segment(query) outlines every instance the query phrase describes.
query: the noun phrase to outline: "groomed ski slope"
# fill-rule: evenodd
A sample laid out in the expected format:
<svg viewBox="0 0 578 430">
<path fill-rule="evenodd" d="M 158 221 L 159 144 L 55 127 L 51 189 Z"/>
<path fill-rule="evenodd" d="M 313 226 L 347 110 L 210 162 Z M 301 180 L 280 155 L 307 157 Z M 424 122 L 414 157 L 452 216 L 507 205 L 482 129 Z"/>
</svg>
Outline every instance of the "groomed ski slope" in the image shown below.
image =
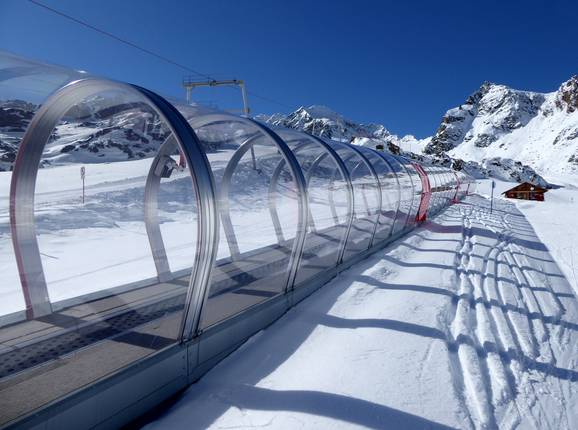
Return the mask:
<svg viewBox="0 0 578 430">
<path fill-rule="evenodd" d="M 237 350 L 193 386 L 156 420 L 147 429 L 214 428 L 336 429 L 351 428 L 402 429 L 445 428 L 496 428 L 577 429 L 578 425 L 578 305 L 574 292 L 530 225 L 513 203 L 498 199 L 490 215 L 488 199 L 471 195 L 464 203 L 455 205 L 401 240 L 339 276 Z"/>
</svg>

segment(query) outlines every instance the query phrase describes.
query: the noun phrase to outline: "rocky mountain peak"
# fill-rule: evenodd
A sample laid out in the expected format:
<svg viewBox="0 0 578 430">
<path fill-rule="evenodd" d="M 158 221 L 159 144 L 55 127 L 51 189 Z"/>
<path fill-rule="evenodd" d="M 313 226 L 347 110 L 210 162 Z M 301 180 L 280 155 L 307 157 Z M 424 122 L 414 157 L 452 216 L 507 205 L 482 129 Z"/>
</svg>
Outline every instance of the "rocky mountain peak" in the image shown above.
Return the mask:
<svg viewBox="0 0 578 430">
<path fill-rule="evenodd" d="M 475 105 L 489 92 L 492 87 L 496 86 L 498 85 L 489 81 L 484 81 L 478 90 L 473 93 L 469 96 L 464 104 Z"/>
<path fill-rule="evenodd" d="M 539 93 L 515 90 L 507 86 L 488 82 L 484 82 L 478 90 L 469 96 L 463 104 L 456 108 L 448 110 L 442 119 L 440 126 L 432 138 L 430 143 L 424 151 L 429 154 L 439 154 L 449 151 L 465 142 L 472 142 L 476 147 L 483 148 L 492 145 L 502 135 L 524 126 L 534 117 L 538 114 L 545 100 L 545 96 Z"/>
<path fill-rule="evenodd" d="M 562 84 L 558 90 L 556 94 L 556 106 L 561 109 L 565 109 L 567 113 L 571 113 L 578 110 L 578 76 L 574 75 L 567 81 Z"/>
<path fill-rule="evenodd" d="M 320 105 L 314 105 L 307 107 L 302 106 L 286 116 L 277 114 L 269 116 L 261 115 L 256 118 L 269 124 L 305 131 L 311 134 L 338 140 L 350 142 L 357 138 L 379 139 L 381 140 L 393 136 L 383 125 L 377 124 L 360 124 L 345 118 L 328 107 Z"/>
</svg>

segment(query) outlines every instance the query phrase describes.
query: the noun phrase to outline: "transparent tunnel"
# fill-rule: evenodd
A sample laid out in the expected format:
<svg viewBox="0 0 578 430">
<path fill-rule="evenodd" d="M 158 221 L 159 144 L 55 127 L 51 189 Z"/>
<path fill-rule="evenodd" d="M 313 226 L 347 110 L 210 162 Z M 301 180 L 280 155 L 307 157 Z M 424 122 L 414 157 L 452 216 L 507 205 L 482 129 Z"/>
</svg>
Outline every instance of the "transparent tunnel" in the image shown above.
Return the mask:
<svg viewBox="0 0 578 430">
<path fill-rule="evenodd" d="M 185 378 L 173 376 L 175 386 L 190 383 L 199 372 L 271 321 L 259 317 L 275 306 L 284 311 L 298 301 L 298 291 L 314 290 L 345 268 L 395 240 L 431 216 L 475 191 L 475 182 L 466 173 L 439 166 L 425 165 L 398 155 L 263 124 L 256 120 L 168 100 L 146 89 L 32 61 L 0 51 L 0 321 L 0 427 L 25 419 L 120 374 L 180 348 L 189 349 L 181 367 L 172 365 L 166 372 L 184 372 Z M 114 414 L 112 406 L 102 414 Z"/>
</svg>

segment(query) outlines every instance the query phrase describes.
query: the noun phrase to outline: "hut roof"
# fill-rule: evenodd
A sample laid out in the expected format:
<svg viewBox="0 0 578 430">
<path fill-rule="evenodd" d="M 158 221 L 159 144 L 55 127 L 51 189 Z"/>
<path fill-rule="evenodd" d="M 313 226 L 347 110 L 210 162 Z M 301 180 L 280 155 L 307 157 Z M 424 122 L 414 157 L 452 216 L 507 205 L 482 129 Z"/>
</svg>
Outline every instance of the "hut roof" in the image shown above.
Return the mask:
<svg viewBox="0 0 578 430">
<path fill-rule="evenodd" d="M 513 191 L 518 192 L 529 192 L 544 193 L 548 191 L 547 189 L 533 184 L 528 182 L 524 182 L 502 193 L 503 194 Z"/>
</svg>

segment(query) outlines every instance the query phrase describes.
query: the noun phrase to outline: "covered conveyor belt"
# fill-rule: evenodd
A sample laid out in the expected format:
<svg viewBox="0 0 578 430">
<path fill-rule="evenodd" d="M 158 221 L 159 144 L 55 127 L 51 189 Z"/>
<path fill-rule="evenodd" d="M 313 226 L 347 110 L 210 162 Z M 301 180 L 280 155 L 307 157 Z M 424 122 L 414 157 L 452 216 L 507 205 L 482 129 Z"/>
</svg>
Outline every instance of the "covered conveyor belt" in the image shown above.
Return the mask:
<svg viewBox="0 0 578 430">
<path fill-rule="evenodd" d="M 424 165 L 400 156 L 283 128 L 273 128 L 252 119 L 171 101 L 141 87 L 98 78 L 0 53 L 0 99 L 10 99 L 0 129 L 18 150 L 16 157 L 0 166 L 0 427 L 83 428 L 114 428 L 124 424 L 197 379 L 233 349 L 348 266 L 383 247 L 473 190 L 474 182 L 467 174 L 444 167 Z"/>
</svg>

